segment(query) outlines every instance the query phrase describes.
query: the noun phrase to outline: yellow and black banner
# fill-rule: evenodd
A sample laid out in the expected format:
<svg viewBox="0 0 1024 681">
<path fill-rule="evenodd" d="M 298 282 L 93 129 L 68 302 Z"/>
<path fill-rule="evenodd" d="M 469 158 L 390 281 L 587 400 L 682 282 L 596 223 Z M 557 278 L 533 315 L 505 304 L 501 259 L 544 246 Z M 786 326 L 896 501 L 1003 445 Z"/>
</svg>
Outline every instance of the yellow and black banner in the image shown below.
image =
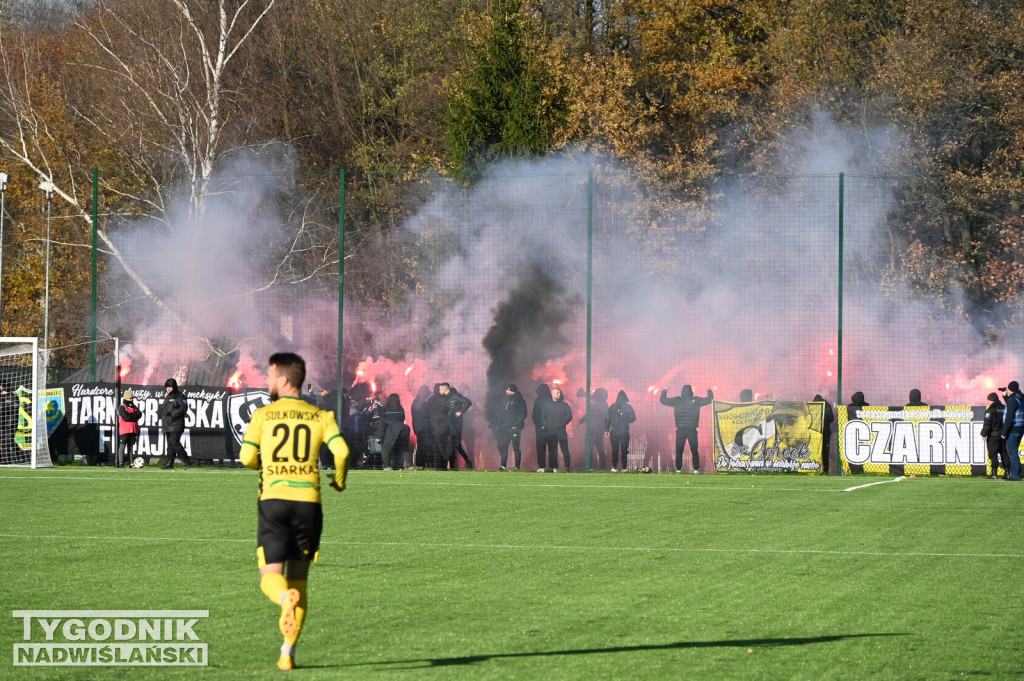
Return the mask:
<svg viewBox="0 0 1024 681">
<path fill-rule="evenodd" d="M 846 406 L 838 408 L 838 445 L 844 474 L 857 473 L 872 473 L 888 475 L 937 475 L 988 476 L 987 446 L 980 434 L 983 424 L 985 407 L 931 405 L 918 407 Z"/>
<path fill-rule="evenodd" d="M 715 454 L 715 468 L 717 472 L 797 472 L 816 475 L 822 472 L 823 423 L 825 410 L 825 402 L 801 402 L 764 400 L 748 403 L 713 402 Z"/>
</svg>

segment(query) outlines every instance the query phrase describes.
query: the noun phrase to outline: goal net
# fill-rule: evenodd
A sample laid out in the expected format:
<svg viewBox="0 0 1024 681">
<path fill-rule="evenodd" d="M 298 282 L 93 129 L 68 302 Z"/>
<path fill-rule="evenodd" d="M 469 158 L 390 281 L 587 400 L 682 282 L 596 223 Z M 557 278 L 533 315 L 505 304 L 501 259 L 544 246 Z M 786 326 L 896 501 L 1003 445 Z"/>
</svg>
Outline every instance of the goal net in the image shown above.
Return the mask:
<svg viewBox="0 0 1024 681">
<path fill-rule="evenodd" d="M 37 338 L 22 338 L 0 337 L 0 465 L 22 465 L 34 467 L 52 467 L 48 448 L 47 405 L 45 386 L 45 363 L 39 351 Z"/>
</svg>

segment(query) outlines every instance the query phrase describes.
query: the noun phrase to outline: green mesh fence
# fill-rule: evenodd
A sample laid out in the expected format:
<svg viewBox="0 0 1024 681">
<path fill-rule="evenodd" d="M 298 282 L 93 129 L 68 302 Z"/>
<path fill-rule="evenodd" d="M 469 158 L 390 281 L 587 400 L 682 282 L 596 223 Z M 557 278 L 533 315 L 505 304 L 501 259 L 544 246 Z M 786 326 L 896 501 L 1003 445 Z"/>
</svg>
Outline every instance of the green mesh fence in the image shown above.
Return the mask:
<svg viewBox="0 0 1024 681">
<path fill-rule="evenodd" d="M 956 295 L 922 294 L 907 266 L 905 232 L 895 223 L 901 182 L 890 178 L 829 175 L 758 179 L 719 187 L 708 200 L 695 201 L 623 173 L 571 161 L 509 164 L 468 187 L 437 178 L 413 185 L 406 215 L 387 230 L 372 213 L 347 207 L 343 373 L 339 386 L 337 214 L 302 197 L 289 178 L 273 174 L 228 176 L 201 213 L 174 213 L 163 223 L 120 214 L 105 217 L 114 247 L 103 247 L 101 310 L 103 332 L 119 336 L 126 383 L 162 383 L 169 375 L 197 384 L 262 384 L 261 367 L 272 350 L 293 349 L 305 354 L 311 370 L 307 390 L 330 401 L 339 387 L 353 398 L 342 417 L 357 450 L 365 447 L 365 421 L 354 418 L 371 394 L 398 394 L 408 414 L 438 382 L 448 382 L 475 403 L 465 418 L 463 441 L 477 467 L 496 468 L 499 457 L 490 424 L 498 417 L 508 384 L 515 382 L 532 408 L 540 384 L 560 387 L 572 409 L 569 442 L 572 470 L 609 467 L 605 421 L 608 405 L 623 390 L 636 413 L 630 450 L 630 468 L 675 469 L 673 409 L 661 403 L 690 385 L 695 394 L 733 402 L 749 389 L 754 399 L 847 401 L 860 390 L 875 404 L 901 405 L 914 387 L 928 404 L 984 404 L 984 395 L 1017 372 L 1016 357 L 997 342 L 983 343 Z M 713 466 L 709 407 L 701 415 L 698 438 L 702 469 Z M 524 469 L 536 465 L 534 436 L 529 418 L 522 439 Z"/>
</svg>

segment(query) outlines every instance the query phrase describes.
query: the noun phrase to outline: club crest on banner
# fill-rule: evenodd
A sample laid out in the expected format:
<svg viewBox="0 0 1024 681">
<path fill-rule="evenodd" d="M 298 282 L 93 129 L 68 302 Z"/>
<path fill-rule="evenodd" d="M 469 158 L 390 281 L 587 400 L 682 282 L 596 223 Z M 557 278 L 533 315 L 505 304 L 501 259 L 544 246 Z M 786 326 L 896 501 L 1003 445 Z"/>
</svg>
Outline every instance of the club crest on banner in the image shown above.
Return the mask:
<svg viewBox="0 0 1024 681">
<path fill-rule="evenodd" d="M 228 419 L 228 425 L 237 443 L 241 444 L 246 430 L 254 412 L 259 408 L 271 403 L 270 396 L 266 390 L 249 390 L 229 396 L 227 405 Z"/>
<path fill-rule="evenodd" d="M 43 399 L 45 406 L 47 437 L 52 436 L 58 426 L 65 417 L 65 411 L 64 392 L 63 388 L 57 388 L 44 390 Z"/>
</svg>

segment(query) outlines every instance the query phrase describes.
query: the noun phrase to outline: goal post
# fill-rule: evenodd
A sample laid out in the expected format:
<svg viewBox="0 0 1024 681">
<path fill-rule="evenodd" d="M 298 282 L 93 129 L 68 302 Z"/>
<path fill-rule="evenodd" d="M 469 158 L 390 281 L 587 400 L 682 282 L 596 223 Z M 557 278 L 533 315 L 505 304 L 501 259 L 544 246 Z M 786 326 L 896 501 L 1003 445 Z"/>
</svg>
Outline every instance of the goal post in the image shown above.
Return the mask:
<svg viewBox="0 0 1024 681">
<path fill-rule="evenodd" d="M 0 337 L 0 465 L 30 466 L 34 468 L 52 466 L 48 444 L 48 439 L 45 359 L 40 352 L 37 337 Z"/>
</svg>

